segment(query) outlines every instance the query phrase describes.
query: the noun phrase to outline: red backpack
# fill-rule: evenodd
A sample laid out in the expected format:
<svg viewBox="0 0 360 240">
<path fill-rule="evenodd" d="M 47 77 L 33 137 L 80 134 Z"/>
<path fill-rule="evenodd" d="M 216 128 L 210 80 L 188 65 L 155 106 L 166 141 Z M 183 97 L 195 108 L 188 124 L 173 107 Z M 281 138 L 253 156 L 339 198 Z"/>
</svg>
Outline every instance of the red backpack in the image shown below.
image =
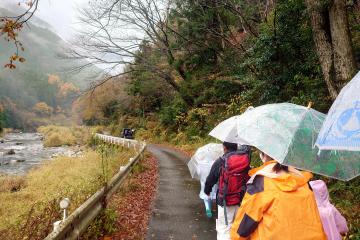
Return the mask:
<svg viewBox="0 0 360 240">
<path fill-rule="evenodd" d="M 239 153 L 235 152 L 230 154 L 223 157 L 223 163 L 220 169 L 219 188 L 218 197 L 223 204 L 223 207 L 227 206 L 238 205 L 240 204 L 243 198 L 246 191 L 246 183 L 250 178 L 248 174 L 250 167 L 250 161 L 249 154 L 245 153 Z"/>
</svg>

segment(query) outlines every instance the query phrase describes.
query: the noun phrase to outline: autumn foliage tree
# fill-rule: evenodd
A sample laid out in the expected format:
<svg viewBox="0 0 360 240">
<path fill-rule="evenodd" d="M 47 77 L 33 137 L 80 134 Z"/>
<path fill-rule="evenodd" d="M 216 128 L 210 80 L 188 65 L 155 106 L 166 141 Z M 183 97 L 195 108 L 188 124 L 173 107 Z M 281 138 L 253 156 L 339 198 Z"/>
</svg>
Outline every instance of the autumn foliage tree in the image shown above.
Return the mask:
<svg viewBox="0 0 360 240">
<path fill-rule="evenodd" d="M 49 116 L 53 113 L 54 109 L 46 104 L 45 102 L 39 102 L 35 104 L 33 108 L 33 111 L 37 113 L 38 115 L 43 116 Z"/>
<path fill-rule="evenodd" d="M 58 75 L 54 74 L 49 74 L 48 77 L 48 84 L 53 86 L 55 87 L 56 95 L 56 105 L 58 105 L 53 107 L 57 109 L 65 108 L 70 109 L 71 107 L 72 101 L 79 95 L 80 91 L 73 83 L 65 81 L 62 80 Z"/>
<path fill-rule="evenodd" d="M 92 91 L 87 92 L 79 97 L 74 102 L 72 106 L 72 115 L 79 117 L 78 121 L 82 121 L 87 124 L 91 125 L 96 124 L 104 124 L 108 123 L 112 120 L 116 120 L 124 109 L 126 109 L 129 105 L 130 99 L 125 90 L 124 77 L 118 77 L 105 82 L 101 85 Z"/>
</svg>

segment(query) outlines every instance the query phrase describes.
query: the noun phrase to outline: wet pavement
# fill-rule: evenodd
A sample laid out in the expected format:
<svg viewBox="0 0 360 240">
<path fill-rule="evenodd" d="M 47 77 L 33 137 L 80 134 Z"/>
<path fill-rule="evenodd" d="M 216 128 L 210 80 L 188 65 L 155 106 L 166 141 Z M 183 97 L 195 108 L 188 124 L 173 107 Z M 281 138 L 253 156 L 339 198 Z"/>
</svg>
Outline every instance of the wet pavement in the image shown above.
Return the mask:
<svg viewBox="0 0 360 240">
<path fill-rule="evenodd" d="M 159 182 L 158 189 L 150 220 L 149 227 L 146 239 L 149 240 L 209 240 L 216 239 L 215 221 L 214 217 L 210 219 L 206 217 L 203 203 L 199 196 L 200 186 L 199 181 L 192 179 L 189 172 L 186 164 L 189 158 L 175 151 L 154 145 L 150 145 L 146 148 L 159 160 Z"/>
</svg>

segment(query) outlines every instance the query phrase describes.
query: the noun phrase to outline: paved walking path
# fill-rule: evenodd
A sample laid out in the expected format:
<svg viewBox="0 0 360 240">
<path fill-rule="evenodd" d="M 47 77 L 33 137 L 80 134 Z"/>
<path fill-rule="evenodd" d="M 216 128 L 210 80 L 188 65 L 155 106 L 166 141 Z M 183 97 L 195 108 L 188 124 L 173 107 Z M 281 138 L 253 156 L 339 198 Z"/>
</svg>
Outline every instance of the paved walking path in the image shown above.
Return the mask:
<svg viewBox="0 0 360 240">
<path fill-rule="evenodd" d="M 154 145 L 150 145 L 146 148 L 159 160 L 159 174 L 160 176 L 158 189 L 152 214 L 150 218 L 149 227 L 146 240 L 211 240 L 216 239 L 215 221 L 214 218 L 210 219 L 206 217 L 202 200 L 198 196 L 200 188 L 200 184 L 197 180 L 193 180 L 190 175 L 186 164 L 189 158 L 175 151 Z"/>
</svg>

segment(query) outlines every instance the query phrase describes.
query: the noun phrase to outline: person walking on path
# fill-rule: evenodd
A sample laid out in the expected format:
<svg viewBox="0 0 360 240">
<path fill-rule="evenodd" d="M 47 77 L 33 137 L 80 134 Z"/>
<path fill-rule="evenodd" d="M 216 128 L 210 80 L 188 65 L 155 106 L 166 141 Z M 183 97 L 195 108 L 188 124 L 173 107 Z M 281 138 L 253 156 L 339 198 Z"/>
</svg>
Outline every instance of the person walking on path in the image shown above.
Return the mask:
<svg viewBox="0 0 360 240">
<path fill-rule="evenodd" d="M 314 194 L 308 184 L 312 174 L 308 172 L 301 172 L 292 167 L 288 167 L 280 164 L 261 151 L 260 157 L 264 164 L 259 168 L 251 170 L 250 176 L 252 175 L 247 184 L 247 191 L 240 207 L 237 213 L 231 229 L 231 240 L 256 239 L 276 240 L 280 239 L 289 240 L 326 240 L 326 236 L 323 229 Z"/>
<path fill-rule="evenodd" d="M 330 203 L 329 198 L 329 194 L 325 182 L 321 180 L 309 181 L 309 183 L 315 195 L 316 200 L 322 223 L 324 230 L 328 240 L 342 240 L 341 234 L 346 234 L 348 231 L 347 223 L 346 220 L 336 208 Z"/>
<path fill-rule="evenodd" d="M 238 151 L 238 145 L 235 143 L 223 142 L 224 155 L 215 161 L 211 168 L 210 172 L 206 179 L 204 192 L 208 195 L 210 194 L 214 185 L 218 183 L 217 203 L 218 207 L 218 215 L 216 222 L 217 240 L 230 240 L 230 229 L 237 210 L 241 202 L 246 190 L 246 183 L 249 178 L 248 172 L 250 168 L 250 156 L 249 158 L 250 150 L 250 146 L 243 146 Z"/>
<path fill-rule="evenodd" d="M 203 200 L 207 217 L 210 218 L 212 217 L 212 207 L 213 203 L 216 199 L 217 188 L 217 184 L 214 185 L 211 192 L 209 196 L 204 192 L 206 179 L 210 172 L 211 168 L 213 164 L 218 158 L 224 154 L 223 148 L 223 144 L 213 143 L 209 143 L 199 148 L 198 148 L 187 164 L 190 173 L 192 177 L 198 179 L 200 183 L 201 188 L 200 189 L 199 197 Z"/>
</svg>

